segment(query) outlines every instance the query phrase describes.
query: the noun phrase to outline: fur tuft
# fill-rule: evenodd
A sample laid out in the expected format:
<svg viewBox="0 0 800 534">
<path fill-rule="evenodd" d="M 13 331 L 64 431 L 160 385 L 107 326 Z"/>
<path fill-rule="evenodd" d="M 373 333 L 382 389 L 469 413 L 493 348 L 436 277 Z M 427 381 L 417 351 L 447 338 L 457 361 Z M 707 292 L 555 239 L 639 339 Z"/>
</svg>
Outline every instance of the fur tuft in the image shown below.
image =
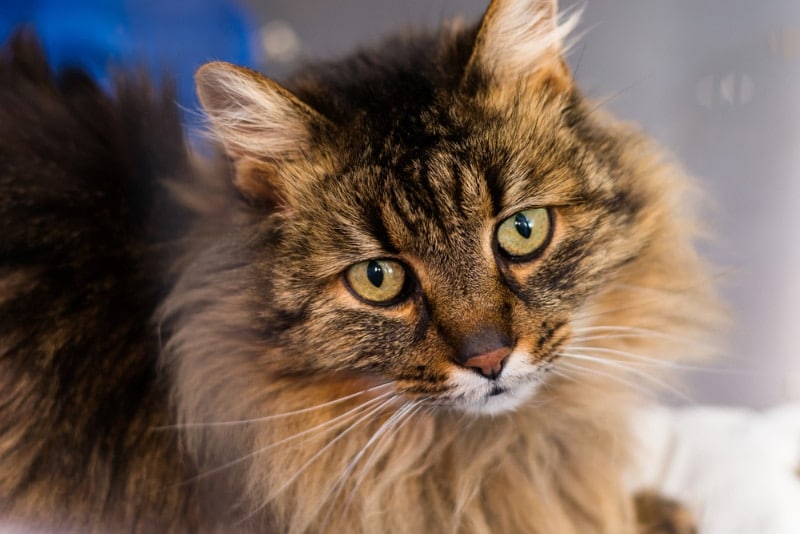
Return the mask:
<svg viewBox="0 0 800 534">
<path fill-rule="evenodd" d="M 566 39 L 574 30 L 580 19 L 581 11 L 574 11 L 559 22 L 556 2 L 552 0 L 494 0 L 484 16 L 478 35 L 475 49 L 467 67 L 468 78 L 476 69 L 481 71 L 503 84 L 514 83 L 533 77 L 542 71 L 564 68 L 561 59 L 566 50 Z"/>
<path fill-rule="evenodd" d="M 0 411 L 0 508 L 4 516 L 46 527 L 42 510 L 49 509 L 63 528 L 96 523 L 113 524 L 168 525 L 186 521 L 189 500 L 158 489 L 184 471 L 180 462 L 164 460 L 180 455 L 174 435 L 153 433 L 151 428 L 168 422 L 168 387 L 157 375 L 159 340 L 150 318 L 171 284 L 180 247 L 173 246 L 192 223 L 192 213 L 166 193 L 166 183 L 186 181 L 191 172 L 172 89 L 156 91 L 144 77 L 131 76 L 118 80 L 113 98 L 103 93 L 86 74 L 76 69 L 53 74 L 36 40 L 28 33 L 19 33 L 4 47 L 0 61 L 0 258 Z"/>
</svg>

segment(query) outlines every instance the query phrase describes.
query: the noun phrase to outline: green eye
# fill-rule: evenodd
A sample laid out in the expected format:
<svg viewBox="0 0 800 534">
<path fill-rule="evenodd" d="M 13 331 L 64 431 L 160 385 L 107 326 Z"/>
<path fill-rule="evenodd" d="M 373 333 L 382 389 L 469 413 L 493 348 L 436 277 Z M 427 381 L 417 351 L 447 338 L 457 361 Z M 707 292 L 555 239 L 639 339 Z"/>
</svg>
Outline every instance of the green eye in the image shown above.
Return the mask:
<svg viewBox="0 0 800 534">
<path fill-rule="evenodd" d="M 504 220 L 497 229 L 497 243 L 504 253 L 513 259 L 528 259 L 542 249 L 547 243 L 551 234 L 551 220 L 549 212 L 546 208 L 536 208 L 519 212 Z"/>
<path fill-rule="evenodd" d="M 406 276 L 405 269 L 400 263 L 390 260 L 369 260 L 352 265 L 346 272 L 346 278 L 349 288 L 359 297 L 372 304 L 388 304 L 401 294 L 405 286 Z"/>
</svg>

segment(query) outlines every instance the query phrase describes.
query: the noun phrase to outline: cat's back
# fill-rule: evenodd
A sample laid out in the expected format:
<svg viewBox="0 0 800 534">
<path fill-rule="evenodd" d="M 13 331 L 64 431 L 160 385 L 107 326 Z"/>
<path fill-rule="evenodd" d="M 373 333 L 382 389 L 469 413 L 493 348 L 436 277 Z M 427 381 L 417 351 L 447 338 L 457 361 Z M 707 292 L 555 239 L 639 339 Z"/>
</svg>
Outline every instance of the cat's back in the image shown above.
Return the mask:
<svg viewBox="0 0 800 534">
<path fill-rule="evenodd" d="M 189 173 L 177 111 L 169 91 L 155 92 L 146 81 L 136 78 L 119 81 L 111 98 L 79 69 L 54 76 L 36 40 L 22 33 L 11 40 L 0 56 L 0 316 L 0 506 L 4 516 L 27 522 L 36 518 L 35 510 L 67 504 L 71 512 L 63 517 L 66 526 L 102 516 L 106 522 L 161 523 L 158 514 L 177 516 L 184 503 L 171 501 L 170 493 L 152 488 L 181 474 L 161 459 L 176 446 L 168 433 L 153 434 L 152 428 L 166 421 L 165 389 L 157 379 L 158 338 L 150 319 L 168 284 L 166 265 L 171 261 L 164 245 L 180 233 L 187 220 L 185 210 L 165 196 L 163 179 Z M 116 484 L 147 463 L 153 479 Z M 115 507 L 114 502 L 133 496 L 146 502 L 145 507 Z M 129 456 L 123 451 L 138 447 L 150 452 Z"/>
</svg>

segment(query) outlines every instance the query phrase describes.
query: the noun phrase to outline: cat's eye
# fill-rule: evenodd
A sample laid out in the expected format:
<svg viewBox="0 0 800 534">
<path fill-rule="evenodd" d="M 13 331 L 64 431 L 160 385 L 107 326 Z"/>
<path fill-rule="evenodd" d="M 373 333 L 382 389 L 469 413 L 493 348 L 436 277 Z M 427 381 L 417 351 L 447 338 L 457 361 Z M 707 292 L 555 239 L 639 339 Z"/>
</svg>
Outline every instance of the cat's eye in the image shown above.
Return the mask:
<svg viewBox="0 0 800 534">
<path fill-rule="evenodd" d="M 352 265 L 347 271 L 345 277 L 350 290 L 362 299 L 372 304 L 384 305 L 393 303 L 403 292 L 406 286 L 406 273 L 403 265 L 398 262 L 390 260 L 369 260 Z"/>
<path fill-rule="evenodd" d="M 512 260 L 519 261 L 531 259 L 540 253 L 548 243 L 551 236 L 552 222 L 549 210 L 545 208 L 535 208 L 521 211 L 507 218 L 498 226 L 496 235 L 497 243 L 502 252 Z"/>
</svg>

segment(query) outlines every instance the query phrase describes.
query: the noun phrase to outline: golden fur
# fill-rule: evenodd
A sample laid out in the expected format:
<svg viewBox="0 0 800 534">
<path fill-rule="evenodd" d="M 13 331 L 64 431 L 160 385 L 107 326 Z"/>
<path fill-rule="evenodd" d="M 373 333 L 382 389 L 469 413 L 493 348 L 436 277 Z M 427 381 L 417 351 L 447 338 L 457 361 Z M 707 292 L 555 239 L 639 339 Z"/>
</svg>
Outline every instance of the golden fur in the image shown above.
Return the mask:
<svg viewBox="0 0 800 534">
<path fill-rule="evenodd" d="M 133 293 L 110 303 L 99 297 L 87 308 L 54 312 L 55 324 L 25 350 L 13 351 L 30 327 L 21 323 L 0 333 L 0 402 L 7 414 L 0 438 L 0 513 L 13 520 L 70 530 L 443 533 L 626 534 L 638 531 L 633 496 L 624 483 L 632 448 L 627 417 L 645 390 L 658 390 L 671 362 L 693 356 L 692 340 L 715 320 L 714 298 L 707 268 L 694 249 L 693 191 L 683 173 L 632 127 L 616 123 L 580 94 L 562 57 L 574 17 L 559 25 L 554 1 L 493 0 L 479 26 L 399 39 L 333 64 L 310 65 L 282 86 L 244 68 L 213 62 L 197 72 L 198 92 L 213 131 L 229 157 L 239 195 L 220 187 L 170 182 L 185 169 L 164 171 L 171 191 L 196 218 L 186 233 L 157 239 L 115 267 L 126 276 L 81 283 L 103 295 L 125 286 Z M 367 302 L 349 287 L 345 274 L 353 264 L 388 258 L 404 268 L 409 281 L 396 300 L 385 306 Z M 500 222 L 533 208 L 547 210 L 552 232 L 541 252 L 523 261 L 503 253 L 496 237 Z M 19 302 L 42 276 L 32 267 L 0 275 L 0 305 Z M 477 350 L 513 349 L 502 375 L 489 377 L 463 365 Z M 120 333 L 102 320 L 134 301 L 137 323 Z M 67 466 L 48 484 L 38 468 L 49 457 Z M 124 340 L 90 359 L 83 343 L 94 345 L 107 338 Z M 67 384 L 76 413 L 57 410 L 66 396 L 59 384 Z M 153 262 L 147 253 L 169 248 L 169 261 Z M 35 415 L 16 399 L 42 399 Z M 160 269 L 157 285 L 127 265 L 149 272 Z M 70 357 L 79 371 L 51 371 Z M 226 174 L 213 165 L 193 176 Z M 111 428 L 94 439 L 98 420 Z M 57 519 L 39 517 L 48 508 Z"/>
<path fill-rule="evenodd" d="M 185 421 L 253 420 L 240 447 L 202 427 L 187 430 L 188 444 L 199 449 L 235 450 L 207 465 L 228 465 L 247 481 L 247 497 L 237 512 L 250 526 L 268 525 L 291 532 L 520 532 L 541 533 L 632 532 L 635 524 L 630 493 L 621 480 L 630 453 L 625 420 L 629 409 L 637 404 L 629 384 L 642 378 L 627 370 L 641 363 L 629 351 L 666 362 L 682 357 L 687 348 L 675 339 L 691 335 L 711 310 L 705 269 L 691 247 L 692 223 L 684 177 L 638 134 L 592 110 L 586 120 L 599 137 L 613 139 L 619 181 L 633 191 L 642 207 L 632 216 L 636 221 L 620 233 L 574 199 L 582 185 L 556 161 L 555 170 L 536 186 L 536 204 L 558 206 L 555 243 L 599 225 L 594 238 L 604 252 L 582 268 L 581 277 L 604 279 L 587 300 L 567 313 L 569 323 L 557 333 L 566 353 L 589 333 L 606 364 L 580 361 L 553 374 L 531 402 L 516 411 L 495 416 L 468 416 L 425 404 L 441 390 L 397 380 L 384 387 L 380 377 L 350 381 L 345 358 L 323 364 L 346 371 L 326 379 L 300 380 L 278 348 L 265 347 L 263 356 L 246 356 L 251 365 L 230 369 L 230 360 L 182 358 L 178 365 L 179 401 Z M 270 183 L 285 201 L 281 218 L 333 211 L 307 194 L 325 174 L 341 175 L 342 169 L 324 145 L 308 146 L 305 153 L 317 170 L 274 156 L 267 145 L 274 126 L 258 127 L 259 114 L 248 119 L 247 132 L 238 125 L 241 115 L 259 107 L 301 109 L 312 124 L 320 118 L 288 92 L 264 86 L 258 74 L 224 65 L 210 65 L 198 73 L 199 91 L 215 128 L 233 156 L 249 160 L 247 177 L 239 177 L 249 194 Z M 547 34 L 543 46 L 532 46 L 528 73 L 517 78 L 503 69 L 503 51 L 494 49 L 491 34 L 501 32 L 496 21 L 526 2 L 494 2 L 483 20 L 462 84 L 467 87 L 484 57 L 499 58 L 490 68 L 492 78 L 469 101 L 502 117 L 481 142 L 507 146 L 531 131 L 541 146 L 569 147 L 588 143 L 559 126 L 572 86 L 559 54 L 560 31 L 546 2 L 530 2 L 541 15 L 528 22 Z M 473 269 L 469 273 L 480 300 L 450 301 L 438 318 L 452 329 L 466 331 L 499 319 L 492 300 L 498 272 Z M 442 299 L 466 281 L 455 279 L 451 286 L 423 256 L 404 255 L 431 299 Z M 323 248 L 326 235 L 313 236 L 309 264 L 321 277 L 338 272 L 362 258 Z M 400 250 L 411 250 L 421 231 L 441 255 L 448 246 L 423 230 L 409 232 L 390 210 L 385 210 L 386 229 Z M 585 154 L 581 163 L 591 185 L 600 189 L 621 187 L 605 183 L 608 163 L 601 153 Z M 524 325 L 518 345 L 534 346 L 551 314 L 531 312 L 514 320 Z M 536 146 L 515 153 L 515 169 L 532 168 L 559 156 Z M 477 217 L 491 217 L 491 205 L 480 180 L 464 178 L 463 188 L 480 200 L 473 207 Z M 320 306 L 357 306 L 336 279 L 323 290 Z M 507 181 L 506 202 L 513 207 L 531 201 L 530 185 L 520 177 Z M 175 341 L 200 345 L 208 343 L 206 323 L 185 326 Z M 421 319 L 412 303 L 379 312 L 410 324 Z M 445 182 L 452 164 L 444 156 L 432 158 L 427 171 Z M 353 229 L 364 257 L 384 255 L 381 246 Z M 521 281 L 534 275 L 539 263 L 510 266 L 506 275 Z M 444 355 L 424 363 L 440 383 L 448 378 Z M 286 131 L 300 147 L 313 137 L 296 122 Z M 214 307 L 217 321 L 249 306 L 244 302 Z M 322 324 L 312 325 L 302 335 L 327 340 L 331 337 Z M 348 348 L 322 343 L 319 354 L 348 354 Z M 313 92 L 318 81 L 300 76 L 296 90 Z M 290 373 L 285 379 L 265 378 L 262 372 L 281 361 L 275 372 Z M 277 288 L 275 300 L 296 298 L 291 286 Z M 256 135 L 265 148 L 251 153 L 246 147 Z M 237 347 L 215 347 L 209 354 L 248 351 Z M 232 401 L 218 379 L 242 394 Z M 480 251 L 491 263 L 492 251 L 485 238 Z M 341 184 L 337 199 L 346 204 L 350 195 Z M 310 411 L 282 418 L 279 414 L 311 407 Z M 179 354 L 203 351 L 179 345 Z M 518 55 L 510 68 L 524 71 Z M 660 366 L 651 364 L 644 372 L 655 375 Z M 386 397 L 387 391 L 405 391 L 398 396 Z M 222 293 L 242 293 L 239 289 L 225 288 Z M 464 176 L 476 172 L 465 165 Z"/>
</svg>

